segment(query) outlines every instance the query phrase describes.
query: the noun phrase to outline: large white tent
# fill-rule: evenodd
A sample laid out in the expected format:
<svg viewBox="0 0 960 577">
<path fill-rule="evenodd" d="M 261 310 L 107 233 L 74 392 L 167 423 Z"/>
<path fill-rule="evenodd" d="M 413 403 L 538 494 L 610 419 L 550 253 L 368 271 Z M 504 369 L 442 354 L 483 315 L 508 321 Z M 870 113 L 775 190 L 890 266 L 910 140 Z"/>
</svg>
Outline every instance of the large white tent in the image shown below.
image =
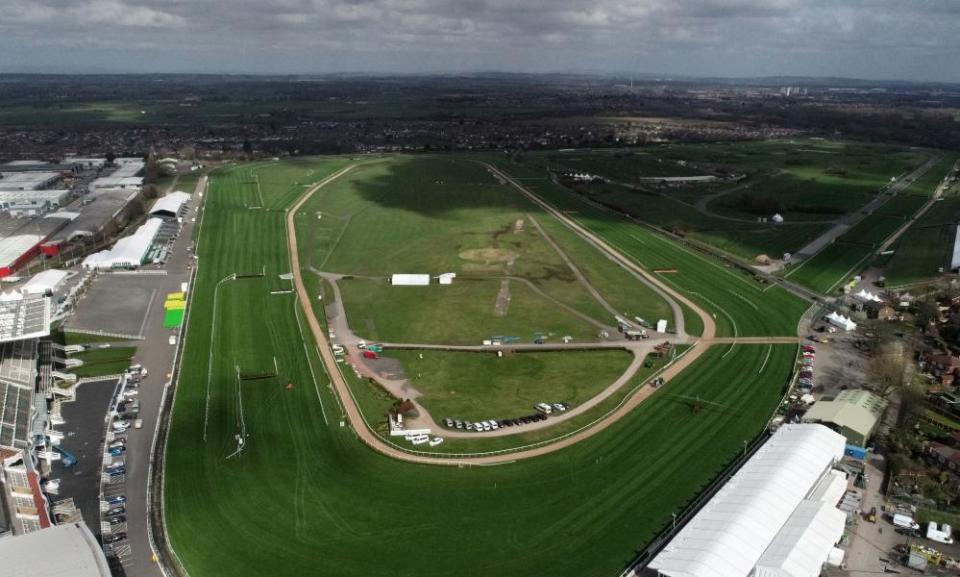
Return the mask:
<svg viewBox="0 0 960 577">
<path fill-rule="evenodd" d="M 851 331 L 856 330 L 857 324 L 848 317 L 836 312 L 832 312 L 825 317 L 830 324 L 847 331 Z"/>
<path fill-rule="evenodd" d="M 393 274 L 391 278 L 391 284 L 398 286 L 428 286 L 430 283 L 430 274 Z"/>
<path fill-rule="evenodd" d="M 162 220 L 158 218 L 150 218 L 147 222 L 139 227 L 133 235 L 118 240 L 111 249 L 99 252 L 89 256 L 83 261 L 82 266 L 86 269 L 105 269 L 121 267 L 136 267 L 142 264 L 145 257 L 163 224 Z"/>
<path fill-rule="evenodd" d="M 179 216 L 181 209 L 190 198 L 189 194 L 180 191 L 176 191 L 168 194 L 157 200 L 150 212 L 150 216 L 173 217 Z"/>
<path fill-rule="evenodd" d="M 660 574 L 671 577 L 748 577 L 758 568 L 762 558 L 768 571 L 781 569 L 780 573 L 763 573 L 799 577 L 806 574 L 794 572 L 794 567 L 806 567 L 825 562 L 830 550 L 821 551 L 821 540 L 807 539 L 811 532 L 824 535 L 827 541 L 837 517 L 826 508 L 813 505 L 800 506 L 804 501 L 818 503 L 808 498 L 823 483 L 833 483 L 832 467 L 844 454 L 845 438 L 823 425 L 783 425 L 694 517 L 648 566 Z M 823 491 L 823 495 L 834 495 L 836 491 Z M 822 510 L 828 511 L 822 515 L 809 515 Z M 832 508 L 837 503 L 825 502 Z"/>
</svg>

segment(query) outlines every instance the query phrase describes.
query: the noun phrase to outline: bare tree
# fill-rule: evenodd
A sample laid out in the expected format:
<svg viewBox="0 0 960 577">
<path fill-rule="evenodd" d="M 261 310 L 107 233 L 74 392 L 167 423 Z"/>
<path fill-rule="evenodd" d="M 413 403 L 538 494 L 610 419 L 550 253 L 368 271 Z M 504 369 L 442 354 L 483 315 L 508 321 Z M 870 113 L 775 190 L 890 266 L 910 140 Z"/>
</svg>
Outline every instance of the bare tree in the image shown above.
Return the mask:
<svg viewBox="0 0 960 577">
<path fill-rule="evenodd" d="M 899 390 L 909 387 L 913 374 L 913 370 L 910 353 L 902 342 L 892 342 L 879 347 L 866 367 L 866 376 L 880 395 L 887 397 Z"/>
</svg>

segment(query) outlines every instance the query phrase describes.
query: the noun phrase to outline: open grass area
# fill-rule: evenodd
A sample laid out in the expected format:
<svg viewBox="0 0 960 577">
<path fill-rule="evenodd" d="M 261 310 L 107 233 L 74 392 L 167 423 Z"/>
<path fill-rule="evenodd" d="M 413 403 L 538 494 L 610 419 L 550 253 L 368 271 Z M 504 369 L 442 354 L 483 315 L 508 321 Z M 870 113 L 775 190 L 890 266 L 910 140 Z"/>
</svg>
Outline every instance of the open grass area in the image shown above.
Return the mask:
<svg viewBox="0 0 960 577">
<path fill-rule="evenodd" d="M 249 209 L 243 167 L 218 175 L 211 185 L 198 252 L 200 261 L 168 446 L 165 487 L 166 519 L 172 544 L 192 577 L 232 574 L 288 576 L 322 573 L 347 577 L 383 573 L 385 560 L 395 576 L 496 574 L 565 577 L 596 577 L 615 574 L 687 503 L 761 430 L 779 401 L 794 362 L 795 346 L 717 346 L 618 424 L 584 442 L 549 456 L 497 467 L 457 468 L 417 466 L 381 457 L 358 442 L 350 428 L 340 426 L 341 415 L 316 358 L 308 333 L 300 333 L 293 294 L 271 295 L 270 291 L 290 284 L 277 276 L 288 271 L 282 209 L 304 189 L 289 183 L 316 180 L 344 164 L 336 159 L 264 168 L 260 173 L 265 210 Z M 276 378 L 237 382 L 236 371 L 271 366 L 275 358 L 280 373 Z M 222 282 L 229 274 L 267 269 L 264 277 Z M 237 434 L 247 434 L 243 452 L 234 456 Z M 691 398 L 711 402 L 695 412 Z"/>
<path fill-rule="evenodd" d="M 537 168 L 511 162 L 500 156 L 489 155 L 485 158 L 495 163 L 549 203 L 563 211 L 649 271 L 671 271 L 659 273 L 660 278 L 688 296 L 716 318 L 718 336 L 776 335 L 795 335 L 799 318 L 807 307 L 806 302 L 777 287 L 763 285 L 748 274 L 668 239 L 661 234 L 629 220 L 622 215 L 598 205 L 543 178 Z"/>
<path fill-rule="evenodd" d="M 84 364 L 69 371 L 81 378 L 120 374 L 131 365 L 131 360 L 136 352 L 136 347 L 112 347 L 108 348 L 95 348 L 71 355 L 70 358 L 82 360 Z"/>
<path fill-rule="evenodd" d="M 398 359 L 411 383 L 423 396 L 418 399 L 437 420 L 449 417 L 474 421 L 518 417 L 533 412 L 536 404 L 542 402 L 565 402 L 575 406 L 595 396 L 624 373 L 633 357 L 629 352 L 620 350 L 604 351 L 578 351 L 517 353 L 500 357 L 492 353 L 413 351 L 387 351 L 387 356 Z"/>
<path fill-rule="evenodd" d="M 813 257 L 802 262 L 789 270 L 786 277 L 823 294 L 831 293 L 847 277 L 858 273 L 857 267 L 863 265 L 873 249 L 867 245 L 836 241 L 822 250 Z"/>
<path fill-rule="evenodd" d="M 919 219 L 913 223 L 910 227 L 891 248 L 894 253 L 883 269 L 889 286 L 896 286 L 918 282 L 935 277 L 940 273 L 940 269 L 948 270 L 955 237 L 955 226 L 960 220 L 960 196 L 952 196 L 944 198 L 936 203 Z"/>
<path fill-rule="evenodd" d="M 869 258 L 877 247 L 907 221 L 927 200 L 953 165 L 954 156 L 946 155 L 899 195 L 892 198 L 876 211 L 839 237 L 836 242 L 788 272 L 786 276 L 817 291 L 826 293 L 832 291 L 848 276 L 859 273 L 858 268 L 867 264 Z M 900 257 L 894 256 L 886 266 L 888 280 L 892 286 L 936 275 L 939 267 L 945 266 L 950 243 L 945 243 L 945 224 L 933 224 L 956 215 L 958 204 L 950 197 L 937 203 L 922 217 L 910 227 L 898 241 L 893 250 L 905 252 Z"/>
<path fill-rule="evenodd" d="M 480 164 L 457 157 L 400 157 L 371 162 L 319 193 L 300 210 L 298 225 L 305 238 L 303 257 L 310 270 L 348 275 L 339 284 L 352 330 L 365 338 L 398 342 L 477 343 L 494 335 L 513 335 L 529 342 L 537 332 L 593 341 L 601 327 L 615 325 L 614 314 L 592 295 L 571 266 L 571 261 L 594 289 L 624 316 L 671 320 L 671 311 L 662 298 L 509 187 L 499 184 Z M 451 286 L 395 287 L 388 282 L 394 273 L 424 273 L 434 275 L 454 271 L 458 276 Z"/>
</svg>

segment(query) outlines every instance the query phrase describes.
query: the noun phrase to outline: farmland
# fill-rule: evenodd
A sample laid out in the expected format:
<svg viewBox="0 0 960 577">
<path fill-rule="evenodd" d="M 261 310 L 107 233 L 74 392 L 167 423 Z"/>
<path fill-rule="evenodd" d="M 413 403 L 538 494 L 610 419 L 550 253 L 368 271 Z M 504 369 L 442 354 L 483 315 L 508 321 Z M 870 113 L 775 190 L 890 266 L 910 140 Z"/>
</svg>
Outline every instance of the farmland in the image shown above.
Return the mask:
<svg viewBox="0 0 960 577">
<path fill-rule="evenodd" d="M 385 458 L 359 443 L 350 427 L 341 427 L 338 401 L 329 389 L 292 293 L 270 294 L 289 285 L 279 274 L 289 271 L 282 209 L 303 192 L 303 187 L 342 166 L 342 160 L 283 163 L 258 168 L 260 187 L 255 195 L 249 190 L 250 166 L 224 170 L 211 179 L 197 251 L 200 262 L 167 449 L 165 507 L 170 539 L 186 569 L 195 577 L 222 574 L 304 574 L 368 575 L 381 571 L 389 558 L 391 573 L 399 576 L 491 573 L 583 577 L 614 574 L 742 449 L 742 441 L 757 435 L 779 402 L 793 365 L 796 347 L 788 345 L 716 346 L 637 409 L 593 438 L 553 454 L 493 468 L 428 467 Z M 780 307 L 784 317 L 800 307 L 772 289 L 764 292 L 715 263 L 688 262 L 706 270 L 701 289 L 720 299 L 726 287 L 755 298 L 756 306 Z M 795 318 L 779 326 L 756 311 L 736 318 L 746 329 L 775 331 L 795 325 Z M 638 237 L 685 268 L 686 260 L 703 258 L 681 250 L 670 254 L 646 230 Z M 238 381 L 237 372 L 257 372 L 273 366 L 274 359 L 280 374 L 256 381 Z M 628 221 L 592 221 L 613 237 L 621 225 L 643 231 Z M 742 300 L 729 294 L 723 304 L 744 313 Z M 264 276 L 223 280 L 236 272 L 264 272 Z M 243 452 L 230 457 L 237 449 L 236 434 L 246 433 Z M 308 209 L 302 219 L 317 220 Z"/>
</svg>

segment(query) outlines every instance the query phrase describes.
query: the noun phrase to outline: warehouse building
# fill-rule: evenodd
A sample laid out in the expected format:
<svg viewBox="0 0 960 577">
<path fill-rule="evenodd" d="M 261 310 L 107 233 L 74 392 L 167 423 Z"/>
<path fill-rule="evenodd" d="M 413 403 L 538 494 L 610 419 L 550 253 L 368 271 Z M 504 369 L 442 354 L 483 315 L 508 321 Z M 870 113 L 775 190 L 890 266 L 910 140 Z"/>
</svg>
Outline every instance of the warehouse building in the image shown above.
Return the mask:
<svg viewBox="0 0 960 577">
<path fill-rule="evenodd" d="M 845 438 L 823 425 L 798 424 L 782 426 L 679 532 L 648 566 L 648 573 L 672 577 L 817 577 L 828 559 L 837 564 L 843 552 L 835 547 L 845 531 L 846 514 L 836 508 L 847 487 L 846 474 L 833 468 L 844 455 Z"/>
<path fill-rule="evenodd" d="M 65 227 L 76 217 L 76 213 L 62 213 L 51 213 L 41 218 L 27 219 L 16 219 L 5 215 L 0 217 L 0 279 L 9 276 L 40 253 L 40 246 L 56 233 Z"/>
<path fill-rule="evenodd" d="M 9 212 L 13 217 L 39 216 L 55 210 L 66 203 L 70 194 L 70 190 L 64 189 L 52 189 L 50 190 L 0 190 L 0 210 Z"/>
<path fill-rule="evenodd" d="M 20 577 L 24 576 L 39 577 L 110 577 L 111 573 L 107 560 L 97 541 L 84 523 L 70 523 L 47 528 L 21 536 L 0 540 L 0 577 Z"/>
<path fill-rule="evenodd" d="M 0 172 L 0 191 L 30 191 L 46 189 L 53 185 L 61 179 L 62 173 L 54 171 L 34 171 L 12 172 Z"/>
<path fill-rule="evenodd" d="M 104 192 L 92 198 L 82 207 L 78 216 L 62 229 L 53 235 L 41 245 L 41 251 L 48 256 L 56 256 L 64 245 L 78 240 L 91 238 L 104 232 L 106 228 L 116 222 L 124 211 L 137 196 L 140 190 L 114 190 Z"/>
<path fill-rule="evenodd" d="M 861 447 L 866 446 L 868 440 L 874 433 L 887 406 L 887 401 L 881 397 L 869 391 L 863 390 L 843 390 L 833 400 L 819 401 L 812 406 L 803 417 L 803 423 L 818 423 L 826 425 L 837 431 L 844 436 L 849 444 Z"/>
<path fill-rule="evenodd" d="M 160 218 L 150 218 L 131 235 L 120 239 L 111 249 L 99 252 L 89 256 L 82 263 L 83 268 L 90 270 L 102 270 L 116 268 L 135 268 L 140 266 L 144 261 L 164 223 Z"/>
</svg>

